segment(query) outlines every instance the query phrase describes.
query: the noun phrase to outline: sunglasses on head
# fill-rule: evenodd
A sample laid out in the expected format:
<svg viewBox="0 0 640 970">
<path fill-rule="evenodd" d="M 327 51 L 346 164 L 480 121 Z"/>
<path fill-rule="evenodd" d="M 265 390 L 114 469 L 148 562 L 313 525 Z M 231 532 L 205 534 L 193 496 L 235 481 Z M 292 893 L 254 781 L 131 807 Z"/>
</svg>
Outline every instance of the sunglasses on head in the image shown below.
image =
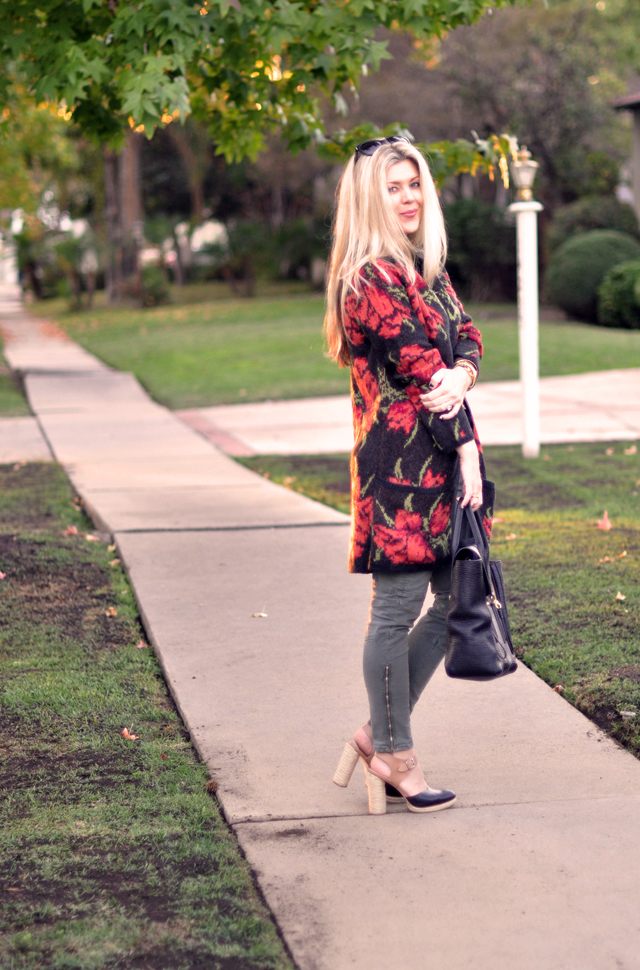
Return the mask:
<svg viewBox="0 0 640 970">
<path fill-rule="evenodd" d="M 379 147 L 385 144 L 393 144 L 401 142 L 411 143 L 407 137 L 399 135 L 393 135 L 388 137 L 368 140 L 363 142 L 356 146 L 355 151 L 355 159 L 354 164 L 356 163 L 360 155 L 372 156 Z"/>
</svg>

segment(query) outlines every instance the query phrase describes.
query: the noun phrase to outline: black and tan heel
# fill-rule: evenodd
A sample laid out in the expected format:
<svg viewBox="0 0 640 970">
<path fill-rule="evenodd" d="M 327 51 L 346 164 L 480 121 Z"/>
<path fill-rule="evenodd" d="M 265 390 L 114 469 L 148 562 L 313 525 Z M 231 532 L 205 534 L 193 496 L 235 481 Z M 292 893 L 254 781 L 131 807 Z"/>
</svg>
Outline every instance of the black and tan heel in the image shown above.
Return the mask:
<svg viewBox="0 0 640 970">
<path fill-rule="evenodd" d="M 383 774 L 370 765 L 374 755 L 369 761 L 368 769 L 370 777 L 376 777 L 384 783 L 386 795 L 386 801 L 398 802 L 404 799 L 410 812 L 423 813 L 439 811 L 450 807 L 457 801 L 454 791 L 433 789 L 426 785 L 423 790 L 414 795 L 404 795 L 402 788 L 410 772 L 416 772 L 420 770 L 414 758 L 404 760 L 393 756 L 394 764 L 385 763 L 389 771 Z M 424 784 L 424 777 L 420 771 L 419 777 Z"/>
</svg>

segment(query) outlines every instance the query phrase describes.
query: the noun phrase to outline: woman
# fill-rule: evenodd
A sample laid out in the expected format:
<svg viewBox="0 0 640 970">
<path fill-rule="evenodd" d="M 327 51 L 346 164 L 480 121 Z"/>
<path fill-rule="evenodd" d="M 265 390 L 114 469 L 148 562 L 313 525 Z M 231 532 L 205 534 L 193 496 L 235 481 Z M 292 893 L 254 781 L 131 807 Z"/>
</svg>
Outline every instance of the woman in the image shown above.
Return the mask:
<svg viewBox="0 0 640 970">
<path fill-rule="evenodd" d="M 428 812 L 450 807 L 456 799 L 452 791 L 428 788 L 413 748 L 409 715 L 446 651 L 446 614 L 449 597 L 451 514 L 458 468 L 462 487 L 461 505 L 483 508 L 481 451 L 465 395 L 477 378 L 482 338 L 457 299 L 444 268 L 447 237 L 436 189 L 423 157 L 406 138 L 396 136 L 361 143 L 345 169 L 339 188 L 325 325 L 330 354 L 340 365 L 350 366 L 355 439 L 351 465 L 353 517 L 349 571 L 373 573 L 373 593 L 364 649 L 364 672 L 371 718 L 346 746 L 333 781 L 345 788 L 359 758 L 364 762 L 371 813 L 385 813 L 387 801 L 405 801 L 412 812 Z M 436 599 L 416 626 L 430 584 Z M 485 529 L 490 532 L 491 510 L 484 508 Z"/>
</svg>

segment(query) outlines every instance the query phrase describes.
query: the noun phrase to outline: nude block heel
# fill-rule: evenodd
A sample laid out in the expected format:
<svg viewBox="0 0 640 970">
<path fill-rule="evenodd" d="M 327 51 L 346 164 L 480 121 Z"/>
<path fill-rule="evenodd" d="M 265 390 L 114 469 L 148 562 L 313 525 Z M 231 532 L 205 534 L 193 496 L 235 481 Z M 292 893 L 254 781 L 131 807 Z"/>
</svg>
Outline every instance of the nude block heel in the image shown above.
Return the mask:
<svg viewBox="0 0 640 970">
<path fill-rule="evenodd" d="M 352 742 L 347 742 L 341 756 L 335 773 L 333 777 L 333 782 L 340 787 L 346 788 L 347 787 L 360 756 L 358 751 Z"/>
<path fill-rule="evenodd" d="M 386 815 L 387 803 L 385 784 L 383 780 L 367 770 L 365 773 L 365 777 L 368 793 L 369 814 L 374 815 Z"/>
</svg>

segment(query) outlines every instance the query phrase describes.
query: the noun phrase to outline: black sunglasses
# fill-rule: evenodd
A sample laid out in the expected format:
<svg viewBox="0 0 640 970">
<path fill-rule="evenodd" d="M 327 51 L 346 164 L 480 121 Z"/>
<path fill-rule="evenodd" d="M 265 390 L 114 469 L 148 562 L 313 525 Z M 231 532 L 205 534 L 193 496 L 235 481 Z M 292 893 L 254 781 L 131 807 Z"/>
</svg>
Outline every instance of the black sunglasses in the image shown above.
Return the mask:
<svg viewBox="0 0 640 970">
<path fill-rule="evenodd" d="M 373 155 L 378 148 L 385 144 L 393 144 L 401 142 L 411 143 L 407 137 L 399 135 L 393 135 L 388 137 L 368 140 L 357 145 L 355 149 L 355 159 L 354 164 L 357 162 L 359 155 L 364 155 L 369 156 Z"/>
</svg>

